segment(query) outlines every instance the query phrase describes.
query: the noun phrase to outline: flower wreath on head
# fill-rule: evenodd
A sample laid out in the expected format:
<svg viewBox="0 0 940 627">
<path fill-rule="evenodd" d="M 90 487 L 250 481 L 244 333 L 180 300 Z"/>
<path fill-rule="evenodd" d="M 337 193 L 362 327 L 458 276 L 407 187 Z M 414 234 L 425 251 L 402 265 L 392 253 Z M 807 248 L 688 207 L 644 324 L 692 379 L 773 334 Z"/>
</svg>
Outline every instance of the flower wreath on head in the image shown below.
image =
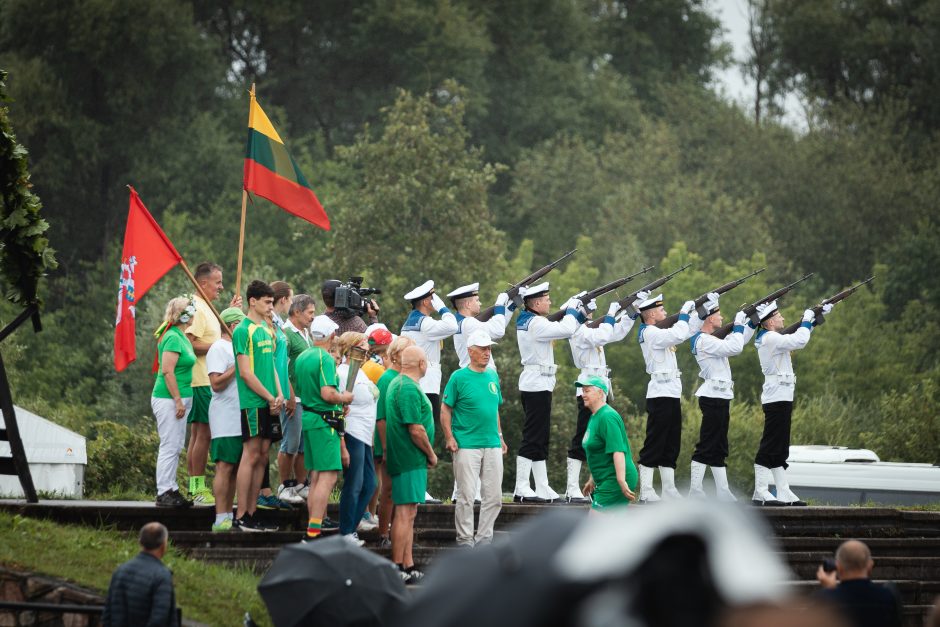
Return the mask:
<svg viewBox="0 0 940 627">
<path fill-rule="evenodd" d="M 182 312 L 178 316 L 177 322 L 186 323 L 191 321 L 194 317 L 196 313 L 196 309 L 194 301 L 194 296 L 191 294 L 184 294 L 180 296 L 189 299 L 189 302 Z"/>
</svg>

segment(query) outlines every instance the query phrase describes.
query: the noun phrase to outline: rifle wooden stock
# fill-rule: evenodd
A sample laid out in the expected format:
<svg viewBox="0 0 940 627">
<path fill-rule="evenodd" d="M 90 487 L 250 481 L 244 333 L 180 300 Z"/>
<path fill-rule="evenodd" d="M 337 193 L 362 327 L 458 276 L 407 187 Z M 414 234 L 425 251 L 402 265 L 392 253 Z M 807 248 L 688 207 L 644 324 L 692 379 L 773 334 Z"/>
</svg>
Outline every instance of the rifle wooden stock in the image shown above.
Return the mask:
<svg viewBox="0 0 940 627">
<path fill-rule="evenodd" d="M 814 313 L 813 327 L 822 325 L 825 321 L 823 313 L 823 307 L 828 304 L 833 305 L 843 300 L 854 293 L 864 285 L 872 281 L 876 277 L 873 276 L 854 286 L 839 292 L 833 296 L 825 299 L 818 305 L 811 308 Z M 780 334 L 792 334 L 802 325 L 802 316 L 801 320 L 787 327 Z"/>
<path fill-rule="evenodd" d="M 712 292 L 722 295 L 740 285 L 748 279 L 766 270 L 766 268 L 762 268 L 751 273 L 743 277 L 724 284 L 698 297 L 694 302 L 694 310 L 700 318 L 704 320 L 703 314 L 706 313 L 703 309 L 705 303 L 708 299 L 708 294 Z M 680 314 L 676 313 L 669 316 L 656 324 L 657 328 L 671 328 L 679 319 Z"/>
<path fill-rule="evenodd" d="M 569 257 L 576 253 L 578 249 L 573 249 L 561 257 L 537 270 L 511 286 L 507 291 L 510 301 L 515 301 L 521 288 L 529 285 L 537 281 L 546 275 Z M 495 313 L 495 305 L 480 312 L 475 318 L 483 323 L 490 320 Z"/>
<path fill-rule="evenodd" d="M 649 266 L 634 274 L 614 280 L 614 281 L 593 289 L 578 298 L 584 305 L 595 299 L 615 290 L 629 282 L 635 278 L 651 270 L 655 266 Z M 565 316 L 565 310 L 560 310 L 548 316 L 549 321 L 557 322 Z"/>
</svg>

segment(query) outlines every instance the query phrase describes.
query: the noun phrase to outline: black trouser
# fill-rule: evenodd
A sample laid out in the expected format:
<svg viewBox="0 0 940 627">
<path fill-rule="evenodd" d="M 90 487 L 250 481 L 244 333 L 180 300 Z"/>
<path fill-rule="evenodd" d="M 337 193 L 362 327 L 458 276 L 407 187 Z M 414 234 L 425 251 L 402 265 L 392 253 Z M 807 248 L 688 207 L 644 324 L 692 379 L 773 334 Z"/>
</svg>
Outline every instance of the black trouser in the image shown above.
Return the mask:
<svg viewBox="0 0 940 627">
<path fill-rule="evenodd" d="M 440 420 L 441 402 L 439 394 L 425 393 L 431 403 L 432 407 L 433 420 L 435 429 L 435 434 L 434 441 L 430 442 L 435 451 L 439 451 L 443 452 L 444 448 L 444 442 L 443 431 L 440 425 Z"/>
<path fill-rule="evenodd" d="M 675 469 L 680 450 L 682 417 L 680 399 L 668 397 L 646 398 L 648 416 L 645 441 L 639 455 L 639 464 L 648 467 L 656 467 L 661 466 Z"/>
<path fill-rule="evenodd" d="M 724 467 L 729 452 L 728 435 L 730 416 L 730 400 L 701 396 L 699 400 L 699 405 L 702 412 L 702 420 L 699 439 L 691 460 L 710 466 Z"/>
<path fill-rule="evenodd" d="M 786 462 L 789 453 L 791 422 L 793 407 L 793 401 L 779 401 L 762 405 L 765 417 L 764 427 L 758 451 L 754 463 L 768 468 L 788 467 Z"/>
<path fill-rule="evenodd" d="M 520 396 L 525 416 L 522 435 L 522 441 L 519 451 L 519 456 L 535 461 L 543 461 L 547 459 L 549 448 L 552 395 L 551 391 L 529 392 L 522 391 Z"/>
<path fill-rule="evenodd" d="M 586 455 L 583 446 L 583 438 L 589 421 L 592 415 L 591 411 L 585 407 L 582 395 L 576 397 L 578 410 L 576 429 L 566 456 L 570 458 L 582 461 L 586 461 Z"/>
</svg>

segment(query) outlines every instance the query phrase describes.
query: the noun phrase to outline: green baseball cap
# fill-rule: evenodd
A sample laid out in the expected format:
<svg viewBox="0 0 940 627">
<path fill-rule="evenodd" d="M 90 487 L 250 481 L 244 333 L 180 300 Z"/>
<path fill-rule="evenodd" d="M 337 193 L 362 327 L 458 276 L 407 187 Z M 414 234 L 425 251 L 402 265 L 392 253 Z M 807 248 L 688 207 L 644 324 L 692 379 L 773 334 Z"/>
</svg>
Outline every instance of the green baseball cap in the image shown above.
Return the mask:
<svg viewBox="0 0 940 627">
<path fill-rule="evenodd" d="M 236 307 L 230 307 L 223 310 L 220 314 L 221 319 L 227 324 L 238 323 L 245 319 L 246 316 L 240 308 Z"/>
<path fill-rule="evenodd" d="M 577 387 L 585 387 L 587 386 L 596 387 L 603 390 L 606 395 L 609 392 L 607 382 L 601 377 L 593 374 L 592 376 L 580 377 L 576 380 L 575 385 Z"/>
</svg>

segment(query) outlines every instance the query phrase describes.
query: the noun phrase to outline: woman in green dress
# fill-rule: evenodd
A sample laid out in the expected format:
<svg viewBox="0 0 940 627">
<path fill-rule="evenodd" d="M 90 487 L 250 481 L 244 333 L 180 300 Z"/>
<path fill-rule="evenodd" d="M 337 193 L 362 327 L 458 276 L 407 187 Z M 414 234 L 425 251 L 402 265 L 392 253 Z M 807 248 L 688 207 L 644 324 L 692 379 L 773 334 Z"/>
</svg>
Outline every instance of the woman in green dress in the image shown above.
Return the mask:
<svg viewBox="0 0 940 627">
<path fill-rule="evenodd" d="M 582 388 L 582 396 L 585 407 L 592 412 L 583 440 L 583 444 L 591 477 L 582 492 L 592 494 L 592 511 L 597 512 L 624 505 L 637 500 L 636 489 L 638 477 L 637 470 L 633 460 L 623 420 L 617 412 L 607 404 L 608 387 L 606 381 L 597 375 L 578 379 L 575 385 Z"/>
</svg>

